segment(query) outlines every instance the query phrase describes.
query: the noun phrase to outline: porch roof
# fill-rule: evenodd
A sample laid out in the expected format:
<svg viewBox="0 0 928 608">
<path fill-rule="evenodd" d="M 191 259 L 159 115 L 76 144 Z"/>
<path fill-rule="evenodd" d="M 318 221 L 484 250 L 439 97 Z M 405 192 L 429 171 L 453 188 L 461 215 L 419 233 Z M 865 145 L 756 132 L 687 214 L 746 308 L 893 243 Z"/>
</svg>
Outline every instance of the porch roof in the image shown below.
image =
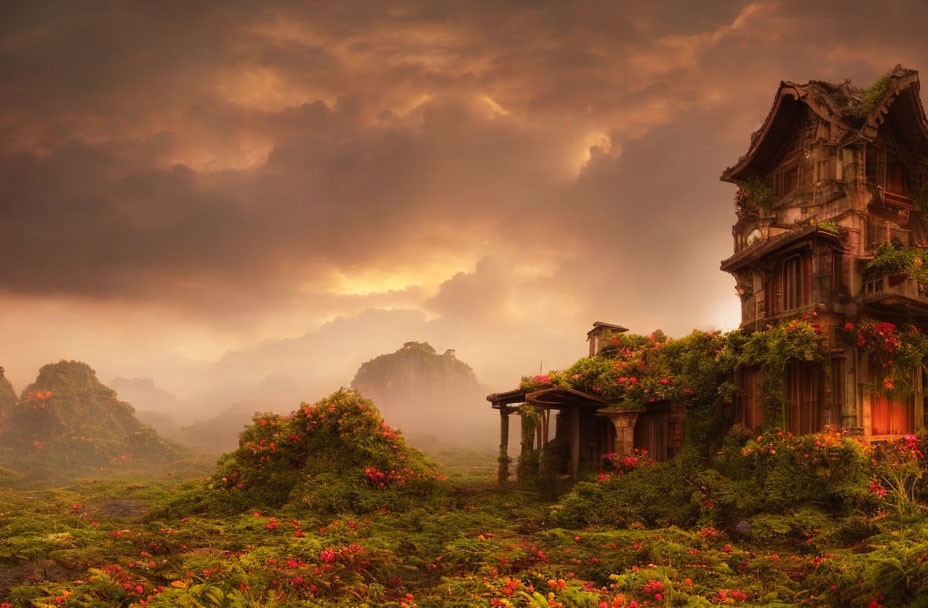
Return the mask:
<svg viewBox="0 0 928 608">
<path fill-rule="evenodd" d="M 491 402 L 493 408 L 499 409 L 500 407 L 519 403 L 524 403 L 526 400 L 526 392 L 519 388 L 499 393 L 492 393 L 486 397 L 487 401 Z"/>
<path fill-rule="evenodd" d="M 530 404 L 537 407 L 551 409 L 562 409 L 566 407 L 592 407 L 599 408 L 608 407 L 608 403 L 599 397 L 572 389 L 559 386 L 555 386 L 530 393 L 525 396 L 525 400 Z"/>
</svg>

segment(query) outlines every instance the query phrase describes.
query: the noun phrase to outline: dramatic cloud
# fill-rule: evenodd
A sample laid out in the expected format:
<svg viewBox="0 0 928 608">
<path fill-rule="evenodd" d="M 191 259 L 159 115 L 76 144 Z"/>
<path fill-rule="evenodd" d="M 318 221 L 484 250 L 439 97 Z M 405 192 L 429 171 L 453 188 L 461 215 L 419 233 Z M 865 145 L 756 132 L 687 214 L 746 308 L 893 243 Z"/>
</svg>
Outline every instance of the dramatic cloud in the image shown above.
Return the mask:
<svg viewBox="0 0 928 608">
<path fill-rule="evenodd" d="M 385 3 L 183 2 L 9 3 L 0 10 L 0 362 L 21 387 L 47 359 L 85 358 L 106 376 L 152 376 L 178 395 L 219 401 L 231 394 L 294 396 L 349 381 L 358 363 L 414 339 L 428 339 L 473 364 L 482 380 L 505 387 L 523 371 L 566 363 L 583 352 L 583 333 L 594 320 L 620 322 L 640 332 L 659 327 L 677 335 L 695 327 L 729 327 L 739 318 L 731 281 L 717 266 L 731 252 L 732 187 L 718 182 L 719 172 L 745 151 L 781 79 L 873 80 L 898 62 L 917 68 L 928 64 L 921 31 L 928 9 L 914 0 L 854 5 L 766 0 L 695 5 L 690 2 L 414 2 Z"/>
</svg>

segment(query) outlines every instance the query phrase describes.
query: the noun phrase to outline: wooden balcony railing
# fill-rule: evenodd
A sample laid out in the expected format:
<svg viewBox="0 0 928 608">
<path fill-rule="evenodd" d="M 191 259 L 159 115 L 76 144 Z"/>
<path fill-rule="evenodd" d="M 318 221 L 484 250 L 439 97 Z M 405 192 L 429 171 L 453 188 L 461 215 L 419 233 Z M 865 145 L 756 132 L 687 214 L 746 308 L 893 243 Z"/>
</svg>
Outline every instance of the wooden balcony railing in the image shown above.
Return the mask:
<svg viewBox="0 0 928 608">
<path fill-rule="evenodd" d="M 865 302 L 873 302 L 889 300 L 906 300 L 928 305 L 928 286 L 921 284 L 915 279 L 905 274 L 895 274 L 876 277 L 866 280 L 863 285 L 860 298 Z"/>
</svg>

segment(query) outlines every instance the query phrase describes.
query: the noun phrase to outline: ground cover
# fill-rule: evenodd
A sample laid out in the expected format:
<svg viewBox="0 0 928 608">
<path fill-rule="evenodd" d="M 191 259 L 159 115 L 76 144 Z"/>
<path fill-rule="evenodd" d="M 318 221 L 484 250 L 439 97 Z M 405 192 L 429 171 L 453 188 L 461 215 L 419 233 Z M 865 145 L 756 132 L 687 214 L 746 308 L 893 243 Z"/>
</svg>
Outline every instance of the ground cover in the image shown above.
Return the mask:
<svg viewBox="0 0 928 608">
<path fill-rule="evenodd" d="M 339 470 L 366 492 L 384 492 L 378 501 L 362 494 L 355 506 L 327 500 L 294 483 L 285 500 L 275 486 L 268 495 L 239 490 L 238 500 L 215 499 L 234 491 L 215 482 L 235 470 L 262 464 L 249 472 L 250 483 L 277 485 L 276 468 L 248 446 L 274 427 L 269 422 L 243 435 L 243 450 L 226 457 L 213 477 L 196 479 L 146 476 L 78 481 L 59 488 L 0 487 L 0 607 L 115 606 L 125 607 L 450 606 L 628 607 L 661 606 L 842 606 L 867 608 L 928 605 L 928 520 L 924 512 L 924 436 L 869 448 L 836 432 L 795 438 L 777 431 L 760 435 L 732 432 L 709 463 L 651 463 L 645 454 L 613 458 L 613 470 L 587 478 L 560 495 L 513 487 L 500 490 L 493 486 L 496 454 L 450 451 L 434 454 L 445 479 L 405 494 L 366 477 L 367 458 L 388 457 L 377 447 L 383 439 L 391 456 L 429 460 L 406 450 L 389 429 L 373 424 L 357 446 L 356 428 L 378 421 L 343 394 L 332 411 L 355 412 L 355 424 L 336 414 L 351 430 L 345 443 L 332 442 L 341 432 L 337 424 L 321 443 L 331 454 L 352 446 L 363 478 L 354 480 L 354 468 Z M 330 470 L 316 463 L 307 474 L 324 476 Z M 289 420 L 307 421 L 304 410 Z"/>
</svg>

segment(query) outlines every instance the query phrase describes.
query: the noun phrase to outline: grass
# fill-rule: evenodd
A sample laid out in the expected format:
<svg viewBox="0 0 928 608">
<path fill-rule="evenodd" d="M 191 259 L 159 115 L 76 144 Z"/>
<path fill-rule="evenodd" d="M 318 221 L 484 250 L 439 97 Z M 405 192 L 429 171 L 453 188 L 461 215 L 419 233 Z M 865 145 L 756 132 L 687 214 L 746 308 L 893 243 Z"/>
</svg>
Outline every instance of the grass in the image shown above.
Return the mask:
<svg viewBox="0 0 928 608">
<path fill-rule="evenodd" d="M 928 524 L 921 514 L 910 517 L 903 537 L 895 518 L 851 513 L 835 517 L 812 504 L 754 516 L 739 530 L 717 530 L 697 524 L 691 528 L 595 525 L 557 527 L 551 514 L 558 502 L 524 490 L 495 489 L 495 454 L 447 451 L 436 455 L 452 486 L 441 504 L 406 511 L 327 515 L 291 504 L 272 511 L 221 515 L 176 512 L 177 496 L 200 491 L 200 481 L 163 476 L 81 481 L 65 487 L 45 489 L 0 488 L 0 601 L 15 607 L 56 606 L 627 606 L 771 606 L 808 605 L 853 607 L 919 605 L 928 576 Z"/>
</svg>

